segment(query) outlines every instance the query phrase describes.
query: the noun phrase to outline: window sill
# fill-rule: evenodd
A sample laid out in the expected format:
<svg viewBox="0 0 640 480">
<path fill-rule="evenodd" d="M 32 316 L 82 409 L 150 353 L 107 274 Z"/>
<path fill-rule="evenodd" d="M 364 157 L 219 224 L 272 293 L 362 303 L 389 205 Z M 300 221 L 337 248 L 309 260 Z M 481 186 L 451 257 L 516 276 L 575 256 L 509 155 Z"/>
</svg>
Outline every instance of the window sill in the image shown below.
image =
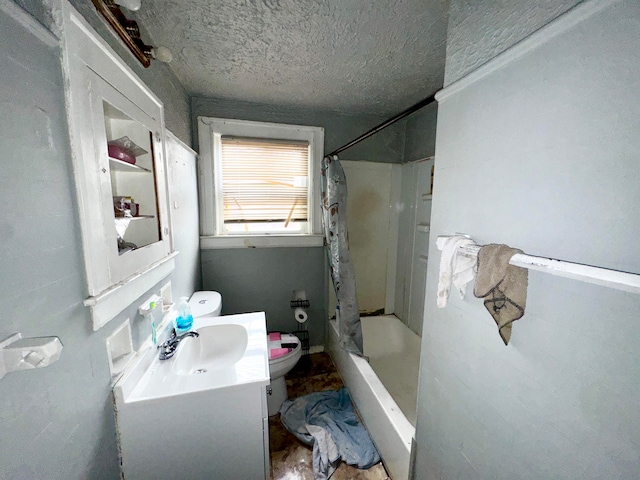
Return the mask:
<svg viewBox="0 0 640 480">
<path fill-rule="evenodd" d="M 323 235 L 258 235 L 254 236 L 200 236 L 200 249 L 207 249 L 251 248 L 267 248 L 290 247 L 318 247 L 323 246 Z"/>
</svg>

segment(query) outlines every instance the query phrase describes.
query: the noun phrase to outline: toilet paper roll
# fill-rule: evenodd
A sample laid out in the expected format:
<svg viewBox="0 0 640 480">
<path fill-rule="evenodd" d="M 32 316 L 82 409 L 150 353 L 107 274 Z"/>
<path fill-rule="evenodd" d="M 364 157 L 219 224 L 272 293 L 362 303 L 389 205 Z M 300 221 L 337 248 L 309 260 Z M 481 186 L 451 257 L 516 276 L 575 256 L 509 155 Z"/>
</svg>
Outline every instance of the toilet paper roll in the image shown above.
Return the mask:
<svg viewBox="0 0 640 480">
<path fill-rule="evenodd" d="M 296 308 L 294 312 L 294 316 L 296 321 L 300 323 L 304 323 L 308 320 L 308 316 L 305 310 L 301 308 Z"/>
</svg>

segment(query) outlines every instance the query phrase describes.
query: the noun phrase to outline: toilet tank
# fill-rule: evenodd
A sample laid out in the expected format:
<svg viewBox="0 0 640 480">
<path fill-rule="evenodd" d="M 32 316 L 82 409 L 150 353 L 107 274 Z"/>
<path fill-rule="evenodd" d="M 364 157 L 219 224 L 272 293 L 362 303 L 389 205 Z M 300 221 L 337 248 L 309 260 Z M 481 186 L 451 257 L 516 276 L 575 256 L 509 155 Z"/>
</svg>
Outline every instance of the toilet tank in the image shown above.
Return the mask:
<svg viewBox="0 0 640 480">
<path fill-rule="evenodd" d="M 189 301 L 191 312 L 194 318 L 203 317 L 212 317 L 221 315 L 222 301 L 220 293 L 213 291 L 197 291 L 199 292 L 194 292 Z"/>
</svg>

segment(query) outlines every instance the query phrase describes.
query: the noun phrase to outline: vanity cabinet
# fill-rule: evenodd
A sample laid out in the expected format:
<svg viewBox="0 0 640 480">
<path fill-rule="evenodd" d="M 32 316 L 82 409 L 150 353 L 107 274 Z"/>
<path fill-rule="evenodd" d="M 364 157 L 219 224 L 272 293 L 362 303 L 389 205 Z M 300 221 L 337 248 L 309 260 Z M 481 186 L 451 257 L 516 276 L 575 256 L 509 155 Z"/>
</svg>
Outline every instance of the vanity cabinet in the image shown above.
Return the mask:
<svg viewBox="0 0 640 480">
<path fill-rule="evenodd" d="M 155 480 L 160 478 L 209 479 L 229 480 L 244 479 L 260 480 L 270 478 L 268 423 L 266 413 L 266 401 L 265 386 L 253 384 L 138 402 L 117 406 L 117 426 L 120 445 L 122 475 L 125 480 Z"/>
<path fill-rule="evenodd" d="M 162 103 L 155 96 L 71 6 L 64 2 L 62 29 L 64 71 L 67 83 L 67 105 L 77 197 L 77 206 L 80 219 L 88 296 L 84 303 L 91 308 L 94 329 L 98 329 L 170 273 L 174 267 L 170 229 L 164 149 L 165 137 Z"/>
<path fill-rule="evenodd" d="M 196 479 L 207 480 L 270 479 L 268 414 L 266 388 L 270 381 L 265 312 L 252 313 L 195 319 L 193 329 L 202 333 L 198 339 L 187 338 L 181 342 L 173 358 L 160 360 L 154 345 L 142 348 L 114 386 L 114 405 L 122 475 L 125 480 Z M 229 348 L 239 344 L 244 350 L 238 360 L 230 360 Z M 242 335 L 229 335 L 230 331 L 237 332 L 237 326 L 246 330 L 246 344 L 242 340 Z M 216 331 L 215 336 L 206 334 L 204 329 L 226 327 Z"/>
</svg>

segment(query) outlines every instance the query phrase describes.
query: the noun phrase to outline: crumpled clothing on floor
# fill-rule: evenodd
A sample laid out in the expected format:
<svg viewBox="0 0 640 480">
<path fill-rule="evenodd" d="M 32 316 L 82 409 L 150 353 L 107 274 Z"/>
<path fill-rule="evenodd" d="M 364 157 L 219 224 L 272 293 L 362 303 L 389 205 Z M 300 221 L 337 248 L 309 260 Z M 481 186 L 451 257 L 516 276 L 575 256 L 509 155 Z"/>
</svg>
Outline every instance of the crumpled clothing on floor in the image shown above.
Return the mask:
<svg viewBox="0 0 640 480">
<path fill-rule="evenodd" d="M 356 416 L 347 390 L 343 388 L 338 391 L 328 391 L 312 393 L 292 400 L 286 400 L 280 410 L 281 420 L 285 427 L 302 442 L 313 447 L 313 463 L 314 473 L 317 480 L 328 480 L 342 461 L 359 469 L 368 469 L 380 461 L 380 457 L 368 433 Z"/>
</svg>

